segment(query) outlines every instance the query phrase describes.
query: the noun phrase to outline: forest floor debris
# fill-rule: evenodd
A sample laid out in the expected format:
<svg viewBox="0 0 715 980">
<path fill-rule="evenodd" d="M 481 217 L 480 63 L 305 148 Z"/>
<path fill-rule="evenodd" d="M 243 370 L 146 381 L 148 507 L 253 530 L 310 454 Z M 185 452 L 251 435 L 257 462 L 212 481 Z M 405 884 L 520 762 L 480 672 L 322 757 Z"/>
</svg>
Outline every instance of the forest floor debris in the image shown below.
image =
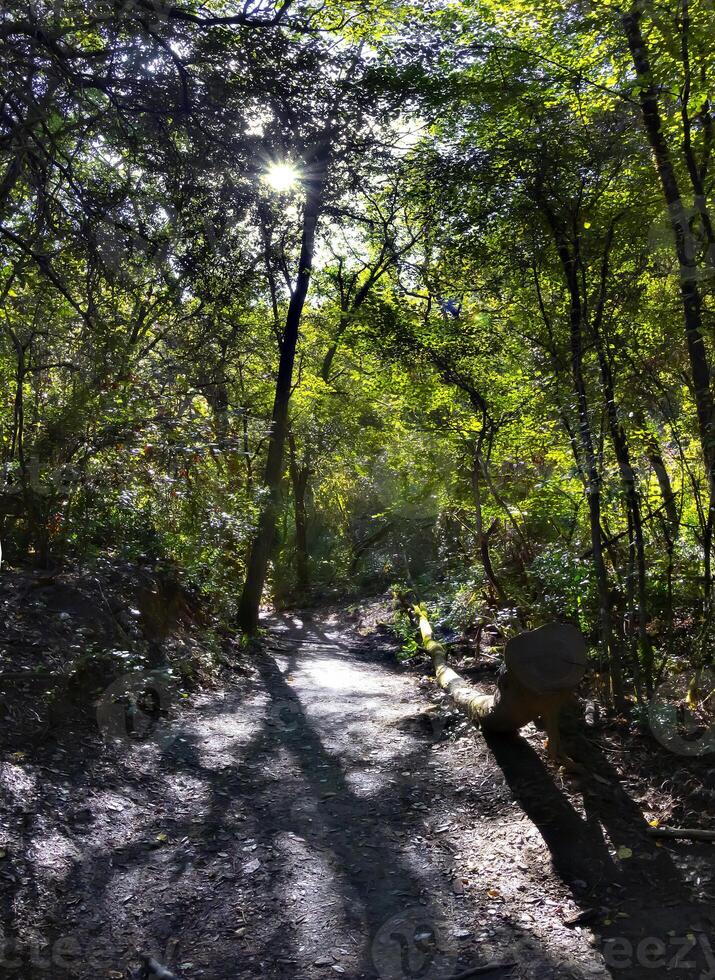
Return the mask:
<svg viewBox="0 0 715 980">
<path fill-rule="evenodd" d="M 4 944 L 0 975 L 16 978 L 126 977 L 146 953 L 186 980 L 415 977 L 443 980 L 493 962 L 516 963 L 501 975 L 522 980 L 714 976 L 715 918 L 712 912 L 712 844 L 672 842 L 660 847 L 648 837 L 649 791 L 627 757 L 601 748 L 623 739 L 617 730 L 574 741 L 588 768 L 585 776 L 569 780 L 545 764 L 541 734 L 530 727 L 522 738 L 484 738 L 450 711 L 434 686 L 420 682 L 420 665 L 396 663 L 394 640 L 375 624 L 366 636 L 337 611 L 271 617 L 268 635 L 240 673 L 231 673 L 224 687 L 197 693 L 136 738 L 106 740 L 86 715 L 65 732 L 57 727 L 21 751 L 2 753 L 0 886 Z"/>
</svg>

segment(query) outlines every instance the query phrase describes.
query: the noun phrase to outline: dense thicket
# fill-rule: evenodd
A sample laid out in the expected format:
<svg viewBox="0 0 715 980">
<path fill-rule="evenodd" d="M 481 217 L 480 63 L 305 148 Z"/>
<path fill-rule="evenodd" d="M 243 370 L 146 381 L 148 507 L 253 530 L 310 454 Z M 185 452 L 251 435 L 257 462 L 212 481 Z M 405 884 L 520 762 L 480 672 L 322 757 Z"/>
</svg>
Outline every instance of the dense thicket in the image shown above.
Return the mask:
<svg viewBox="0 0 715 980">
<path fill-rule="evenodd" d="M 550 616 L 575 621 L 590 635 L 617 700 L 633 689 L 645 695 L 678 653 L 699 664 L 710 656 L 715 465 L 711 371 L 715 253 L 712 211 L 714 12 L 708 0 L 631 3 L 458 2 L 284 3 L 37 2 L 9 1 L 0 14 L 0 151 L 2 543 L 6 560 L 45 564 L 107 553 L 171 561 L 228 616 L 253 629 L 260 599 L 419 578 L 439 588 L 455 619 L 534 625 Z"/>
</svg>

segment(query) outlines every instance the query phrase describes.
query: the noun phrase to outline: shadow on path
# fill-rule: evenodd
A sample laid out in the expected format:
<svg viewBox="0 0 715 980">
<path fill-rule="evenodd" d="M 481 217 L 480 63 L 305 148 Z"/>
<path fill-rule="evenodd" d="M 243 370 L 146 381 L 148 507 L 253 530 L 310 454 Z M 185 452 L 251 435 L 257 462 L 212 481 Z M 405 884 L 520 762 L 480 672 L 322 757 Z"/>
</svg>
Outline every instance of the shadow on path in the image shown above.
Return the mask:
<svg viewBox="0 0 715 980">
<path fill-rule="evenodd" d="M 271 620 L 272 633 L 250 659 L 257 673 L 251 682 L 206 696 L 202 704 L 182 717 L 170 744 L 135 746 L 92 754 L 78 746 L 69 754 L 46 805 L 27 832 L 48 853 L 64 846 L 75 848 L 68 870 L 41 884 L 47 903 L 48 941 L 70 935 L 82 953 L 68 965 L 0 974 L 28 980 L 88 979 L 124 971 L 136 949 L 150 949 L 188 978 L 206 980 L 321 980 L 325 977 L 441 980 L 495 958 L 518 962 L 515 976 L 533 980 L 604 979 L 608 974 L 585 940 L 565 931 L 552 910 L 529 918 L 523 901 L 494 906 L 484 894 L 485 881 L 474 880 L 467 894 L 455 889 L 464 868 L 455 850 L 478 837 L 481 850 L 473 855 L 477 876 L 492 874 L 492 858 L 521 819 L 505 787 L 479 788 L 499 775 L 482 744 L 463 740 L 457 762 L 451 744 L 435 755 L 436 742 L 416 724 L 405 724 L 424 711 L 425 701 L 406 672 L 383 661 L 383 651 L 326 622 Z M 640 842 L 632 865 L 614 858 L 612 843 L 633 845 L 638 810 L 605 767 L 601 778 L 614 788 L 610 802 L 587 793 L 585 817 L 575 810 L 528 744 L 520 739 L 488 740 L 516 801 L 538 828 L 551 853 L 555 871 L 571 888 L 581 908 L 598 907 L 600 938 L 637 937 L 651 916 L 634 908 L 644 897 L 663 902 L 643 875 L 652 875 L 659 888 L 671 889 L 670 869 L 642 859 Z M 99 817 L 82 831 L 51 810 L 64 800 L 94 805 Z M 613 919 L 618 931 L 601 928 L 602 908 L 631 919 Z M 613 978 L 661 977 L 613 966 Z M 439 828 L 448 815 L 455 829 L 454 846 Z M 107 813 L 99 804 L 110 795 L 126 804 Z M 539 887 L 529 868 L 522 879 L 534 890 Z M 488 980 L 503 980 L 510 972 L 494 971 Z M 491 841 L 478 835 L 493 828 Z"/>
<path fill-rule="evenodd" d="M 558 786 L 536 752 L 523 738 L 485 735 L 485 740 L 503 772 L 514 797 L 538 829 L 551 854 L 554 870 L 571 889 L 584 913 L 584 920 L 597 935 L 612 977 L 622 980 L 657 980 L 666 975 L 674 980 L 712 980 L 715 976 L 715 941 L 711 910 L 693 900 L 678 868 L 665 848 L 657 847 L 646 834 L 647 823 L 641 810 L 623 789 L 618 774 L 600 750 L 582 736 L 569 743 L 569 753 L 585 768 L 578 784 L 583 793 L 584 814 L 579 813 Z"/>
</svg>

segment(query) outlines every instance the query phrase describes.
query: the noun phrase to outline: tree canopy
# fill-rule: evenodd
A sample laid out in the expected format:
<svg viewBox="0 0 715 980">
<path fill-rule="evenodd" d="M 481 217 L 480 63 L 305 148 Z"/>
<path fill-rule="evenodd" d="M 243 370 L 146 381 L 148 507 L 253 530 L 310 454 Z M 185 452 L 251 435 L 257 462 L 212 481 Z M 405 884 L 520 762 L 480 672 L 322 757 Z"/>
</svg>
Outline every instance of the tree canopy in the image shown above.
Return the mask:
<svg viewBox="0 0 715 980">
<path fill-rule="evenodd" d="M 339 590 L 384 589 L 396 580 L 422 581 L 470 623 L 498 616 L 507 630 L 557 617 L 577 623 L 590 639 L 616 700 L 648 694 L 698 623 L 695 661 L 710 657 L 715 464 L 712 370 L 714 317 L 713 106 L 715 12 L 709 0 L 606 2 L 403 2 L 399 0 L 166 3 L 156 0 L 8 0 L 0 13 L 3 82 L 0 118 L 0 416 L 2 545 L 10 563 L 88 562 L 106 551 L 133 559 L 170 561 L 225 616 L 255 630 L 260 602 Z"/>
</svg>

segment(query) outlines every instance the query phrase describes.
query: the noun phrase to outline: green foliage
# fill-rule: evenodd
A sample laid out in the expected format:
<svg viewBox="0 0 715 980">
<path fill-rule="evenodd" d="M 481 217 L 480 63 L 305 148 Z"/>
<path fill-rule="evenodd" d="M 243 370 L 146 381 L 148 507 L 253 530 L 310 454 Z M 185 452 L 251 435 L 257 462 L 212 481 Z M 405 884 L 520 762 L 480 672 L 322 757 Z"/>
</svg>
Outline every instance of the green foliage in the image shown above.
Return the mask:
<svg viewBox="0 0 715 980">
<path fill-rule="evenodd" d="M 642 4 L 651 78 L 636 71 L 616 8 L 537 2 L 423 5 L 394 2 L 264 5 L 242 23 L 197 23 L 194 16 L 148 19 L 133 5 L 115 5 L 90 21 L 83 3 L 33 4 L 36 30 L 20 0 L 11 0 L 1 14 L 4 87 L 18 102 L 0 121 L 0 374 L 1 530 L 6 557 L 43 564 L 107 553 L 171 560 L 227 620 L 233 617 L 262 507 L 281 336 L 300 263 L 305 188 L 326 145 L 329 163 L 310 286 L 298 338 L 268 599 L 382 588 L 404 575 L 443 606 L 449 624 L 462 631 L 496 620 L 505 633 L 552 618 L 572 620 L 627 661 L 635 645 L 621 627 L 627 617 L 703 621 L 700 658 L 709 644 L 711 527 L 705 404 L 683 328 L 682 261 L 646 130 L 643 100 L 651 84 L 692 242 L 691 275 L 698 287 L 706 377 L 713 357 L 712 121 L 713 7 L 703 0 L 690 3 L 688 24 L 649 2 Z M 291 186 L 272 188 L 265 176 L 275 163 L 289 163 L 300 178 Z M 594 559 L 594 534 L 603 545 L 603 562 Z M 405 653 L 415 649 L 404 623 Z"/>
<path fill-rule="evenodd" d="M 455 590 L 450 604 L 448 620 L 449 625 L 463 634 L 473 632 L 478 625 L 491 621 L 493 612 L 488 605 L 485 594 L 485 581 L 483 571 L 476 570 L 470 578 L 458 584 Z"/>
<path fill-rule="evenodd" d="M 406 612 L 400 610 L 395 612 L 394 618 L 391 622 L 391 629 L 395 636 L 401 644 L 400 650 L 397 655 L 398 659 L 402 661 L 408 661 L 421 652 L 421 645 L 417 642 L 414 626 Z"/>
<path fill-rule="evenodd" d="M 597 596 L 591 563 L 564 545 L 556 543 L 543 549 L 534 559 L 528 570 L 528 575 L 538 611 L 538 617 L 544 621 L 559 619 L 576 623 L 583 631 L 588 632 L 595 622 L 597 611 Z"/>
</svg>

